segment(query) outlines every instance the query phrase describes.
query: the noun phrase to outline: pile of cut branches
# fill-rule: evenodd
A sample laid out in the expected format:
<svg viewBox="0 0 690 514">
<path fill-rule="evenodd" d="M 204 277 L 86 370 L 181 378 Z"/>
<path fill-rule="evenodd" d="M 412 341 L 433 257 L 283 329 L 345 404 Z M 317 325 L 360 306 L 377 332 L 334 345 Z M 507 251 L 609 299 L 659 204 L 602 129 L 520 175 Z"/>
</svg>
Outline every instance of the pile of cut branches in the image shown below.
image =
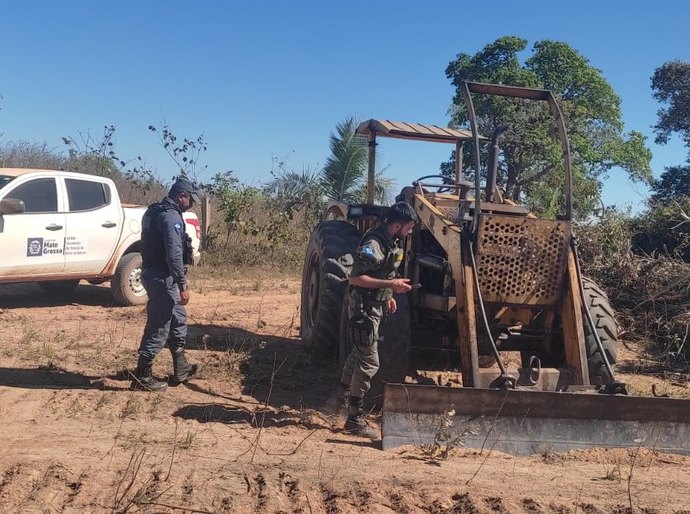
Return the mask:
<svg viewBox="0 0 690 514">
<path fill-rule="evenodd" d="M 690 369 L 690 344 L 688 340 L 690 331 L 690 264 L 681 260 L 668 257 L 634 257 L 639 264 L 638 276 L 625 287 L 616 292 L 616 303 L 628 325 L 627 329 L 631 334 L 651 343 L 651 349 L 661 359 L 669 363 L 683 365 L 686 369 Z"/>
<path fill-rule="evenodd" d="M 615 214 L 597 224 L 578 228 L 578 236 L 583 272 L 601 285 L 607 292 L 617 312 L 624 339 L 643 342 L 651 355 L 663 362 L 690 370 L 690 264 L 681 259 L 665 255 L 640 255 L 633 251 L 630 224 L 626 216 Z"/>
</svg>

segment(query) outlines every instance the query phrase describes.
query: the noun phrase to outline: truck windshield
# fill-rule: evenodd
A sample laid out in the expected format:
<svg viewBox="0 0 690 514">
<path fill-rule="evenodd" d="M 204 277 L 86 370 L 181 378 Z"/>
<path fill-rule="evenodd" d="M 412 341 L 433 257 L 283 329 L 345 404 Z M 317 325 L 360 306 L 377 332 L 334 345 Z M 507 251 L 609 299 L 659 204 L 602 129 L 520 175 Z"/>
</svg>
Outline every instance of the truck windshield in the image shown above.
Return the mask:
<svg viewBox="0 0 690 514">
<path fill-rule="evenodd" d="M 0 189 L 1 189 L 11 181 L 11 180 L 16 177 L 0 175 Z"/>
</svg>

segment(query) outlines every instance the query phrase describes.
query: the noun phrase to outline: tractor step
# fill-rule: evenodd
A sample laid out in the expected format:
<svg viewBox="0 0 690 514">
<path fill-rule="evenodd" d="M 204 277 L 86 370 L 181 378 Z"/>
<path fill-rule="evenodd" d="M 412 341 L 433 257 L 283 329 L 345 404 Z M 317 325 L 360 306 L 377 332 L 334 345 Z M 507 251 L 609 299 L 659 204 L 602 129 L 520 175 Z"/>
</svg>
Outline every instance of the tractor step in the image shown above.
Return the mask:
<svg viewBox="0 0 690 514">
<path fill-rule="evenodd" d="M 384 450 L 404 445 L 445 444 L 498 451 L 518 455 L 549 452 L 559 452 L 597 447 L 613 448 L 642 447 L 661 452 L 690 455 L 690 400 L 665 398 L 610 395 L 593 392 L 551 392 L 514 389 L 505 390 L 399 384 L 387 384 L 384 393 L 382 425 L 382 445 Z"/>
</svg>

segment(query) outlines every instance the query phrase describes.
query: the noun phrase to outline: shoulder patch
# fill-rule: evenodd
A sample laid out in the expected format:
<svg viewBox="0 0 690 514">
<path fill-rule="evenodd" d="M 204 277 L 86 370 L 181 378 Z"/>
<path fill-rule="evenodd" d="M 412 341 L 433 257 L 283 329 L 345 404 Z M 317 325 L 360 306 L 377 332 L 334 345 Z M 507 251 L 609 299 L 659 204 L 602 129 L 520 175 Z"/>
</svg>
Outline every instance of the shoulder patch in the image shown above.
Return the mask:
<svg viewBox="0 0 690 514">
<path fill-rule="evenodd" d="M 371 256 L 375 256 L 375 250 L 371 244 L 364 246 L 362 249 L 362 253 Z"/>
<path fill-rule="evenodd" d="M 182 224 L 179 222 L 178 222 L 174 224 L 174 228 L 177 233 L 181 233 L 182 231 Z"/>
</svg>

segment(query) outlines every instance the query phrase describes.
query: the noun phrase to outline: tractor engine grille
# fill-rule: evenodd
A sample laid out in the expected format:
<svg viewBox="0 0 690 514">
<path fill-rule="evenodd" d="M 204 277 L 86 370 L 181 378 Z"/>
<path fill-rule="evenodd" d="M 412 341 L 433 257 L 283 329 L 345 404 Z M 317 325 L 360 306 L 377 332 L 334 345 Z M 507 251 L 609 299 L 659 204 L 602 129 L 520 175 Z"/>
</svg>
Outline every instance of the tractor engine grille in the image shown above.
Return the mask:
<svg viewBox="0 0 690 514">
<path fill-rule="evenodd" d="M 500 215 L 483 215 L 480 221 L 478 239 L 478 246 L 476 250 L 477 270 L 482 298 L 486 302 L 520 305 L 553 306 L 559 304 L 567 263 L 567 253 L 570 236 L 570 222 Z"/>
</svg>

